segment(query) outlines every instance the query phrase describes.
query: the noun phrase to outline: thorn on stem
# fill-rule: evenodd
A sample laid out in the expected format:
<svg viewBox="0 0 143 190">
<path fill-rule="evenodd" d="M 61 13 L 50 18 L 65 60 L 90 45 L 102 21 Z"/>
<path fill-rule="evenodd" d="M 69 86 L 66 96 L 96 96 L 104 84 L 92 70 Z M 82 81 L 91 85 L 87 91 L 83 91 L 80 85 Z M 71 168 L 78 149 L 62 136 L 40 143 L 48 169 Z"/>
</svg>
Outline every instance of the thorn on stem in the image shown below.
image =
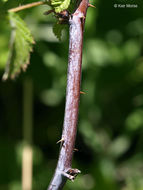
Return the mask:
<svg viewBox="0 0 143 190">
<path fill-rule="evenodd" d="M 89 3 L 88 6 L 88 7 L 97 8 L 95 6 Z"/>
<path fill-rule="evenodd" d="M 60 143 L 64 143 L 64 141 L 65 141 L 63 137 L 61 137 L 63 138 L 58 141 L 57 142 L 56 144 Z"/>
<path fill-rule="evenodd" d="M 87 94 L 85 92 L 81 91 L 80 90 L 80 94 Z"/>
<path fill-rule="evenodd" d="M 83 14 L 80 18 L 83 20 L 85 20 L 85 16 Z"/>
<path fill-rule="evenodd" d="M 75 168 L 73 169 L 72 168 L 68 169 L 65 173 L 65 171 L 62 171 L 62 175 L 66 177 L 72 181 L 74 181 L 75 177 L 80 173 L 81 173 L 81 171 Z"/>
<path fill-rule="evenodd" d="M 79 150 L 76 148 L 74 148 L 74 152 L 78 152 Z"/>
<path fill-rule="evenodd" d="M 74 180 L 76 176 L 80 173 L 81 173 L 81 171 L 75 168 L 70 168 L 67 172 L 68 174 L 74 177 Z"/>
<path fill-rule="evenodd" d="M 62 170 L 62 175 L 68 178 L 69 180 L 74 181 L 74 179 L 75 177 L 63 171 Z"/>
</svg>

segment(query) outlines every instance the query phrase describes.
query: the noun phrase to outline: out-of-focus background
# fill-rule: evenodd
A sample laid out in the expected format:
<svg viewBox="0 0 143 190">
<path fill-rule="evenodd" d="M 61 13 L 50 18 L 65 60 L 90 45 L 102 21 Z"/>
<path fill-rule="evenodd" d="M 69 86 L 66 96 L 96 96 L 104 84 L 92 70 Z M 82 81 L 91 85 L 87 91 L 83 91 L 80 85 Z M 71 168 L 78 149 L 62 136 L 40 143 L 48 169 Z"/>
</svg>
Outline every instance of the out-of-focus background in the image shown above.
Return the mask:
<svg viewBox="0 0 143 190">
<path fill-rule="evenodd" d="M 82 78 L 81 90 L 87 93 L 81 96 L 76 147 L 79 151 L 74 153 L 73 167 L 80 169 L 83 172 L 76 178 L 75 183 L 68 181 L 64 189 L 67 190 L 143 190 L 143 80 L 143 4 L 142 0 L 118 0 L 110 1 L 96 0 L 96 2 L 90 2 L 97 7 L 88 9 L 84 38 Z M 68 31 L 63 32 L 62 42 L 58 41 L 52 32 L 52 24 L 57 21 L 52 15 L 46 16 L 42 13 L 50 8 L 46 6 L 40 6 L 32 9 L 21 11 L 19 15 L 24 19 L 31 31 L 36 42 L 31 56 L 30 63 L 26 72 L 21 74 L 13 81 L 9 80 L 5 82 L 0 81 L 0 190 L 21 190 L 22 166 L 23 148 L 25 147 L 25 154 L 31 155 L 33 150 L 33 163 L 32 190 L 46 190 L 55 169 L 60 145 L 55 143 L 60 139 L 62 128 L 64 113 L 68 52 Z M 10 29 L 8 21 L 1 17 L 0 20 L 0 77 L 2 77 L 8 54 L 8 47 L 10 35 Z M 5 9 L 15 7 L 21 4 L 30 3 L 26 0 L 10 1 L 5 4 Z M 135 5 L 129 8 L 120 6 L 120 5 Z M 27 140 L 28 144 L 32 142 L 32 146 L 25 145 Z M 3 10 L 1 6 L 1 14 Z"/>
</svg>

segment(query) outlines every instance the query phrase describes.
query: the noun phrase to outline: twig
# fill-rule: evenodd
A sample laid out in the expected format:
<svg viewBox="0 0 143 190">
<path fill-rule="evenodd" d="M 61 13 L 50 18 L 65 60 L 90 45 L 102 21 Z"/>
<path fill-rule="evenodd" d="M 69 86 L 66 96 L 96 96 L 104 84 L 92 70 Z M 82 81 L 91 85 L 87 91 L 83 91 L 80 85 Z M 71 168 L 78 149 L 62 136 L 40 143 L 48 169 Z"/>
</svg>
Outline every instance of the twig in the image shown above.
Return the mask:
<svg viewBox="0 0 143 190">
<path fill-rule="evenodd" d="M 63 187 L 67 179 L 69 179 L 73 181 L 76 176 L 76 175 L 81 172 L 77 169 L 72 169 L 71 167 L 74 148 L 77 128 L 78 113 L 80 94 L 81 69 L 82 61 L 82 56 L 83 36 L 84 26 L 86 14 L 87 9 L 89 5 L 88 0 L 82 0 L 75 12 L 72 15 L 69 20 L 70 27 L 69 54 L 67 81 L 66 102 L 65 108 L 65 112 L 63 130 L 62 137 L 61 148 L 57 165 L 53 178 L 49 186 L 48 190 L 61 190 Z"/>
<path fill-rule="evenodd" d="M 25 78 L 23 86 L 23 138 L 24 146 L 22 152 L 22 190 L 32 190 L 32 180 L 33 174 L 32 176 L 33 164 L 33 153 L 32 142 L 33 120 L 33 82 L 31 78 Z"/>
<path fill-rule="evenodd" d="M 16 12 L 26 9 L 38 6 L 46 3 L 46 1 L 37 1 L 39 2 L 35 2 L 24 5 L 14 8 L 8 10 L 8 12 Z"/>
</svg>

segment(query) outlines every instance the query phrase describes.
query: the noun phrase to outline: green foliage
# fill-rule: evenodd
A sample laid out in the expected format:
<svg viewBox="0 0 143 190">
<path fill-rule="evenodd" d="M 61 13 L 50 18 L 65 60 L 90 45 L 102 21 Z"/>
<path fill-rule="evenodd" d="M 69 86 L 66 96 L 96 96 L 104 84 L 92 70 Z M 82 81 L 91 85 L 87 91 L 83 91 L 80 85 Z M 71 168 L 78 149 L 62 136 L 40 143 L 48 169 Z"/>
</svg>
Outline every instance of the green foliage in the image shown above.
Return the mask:
<svg viewBox="0 0 143 190">
<path fill-rule="evenodd" d="M 29 29 L 27 27 L 24 21 L 15 13 L 9 13 L 9 18 L 12 29 L 10 43 L 9 51 L 9 55 L 6 66 L 4 76 L 3 74 L 3 79 L 5 80 L 10 77 L 11 78 L 13 79 L 20 73 L 21 69 L 25 71 L 29 62 L 30 57 L 30 53 L 32 50 L 32 46 L 34 43 L 34 41 Z"/>
<path fill-rule="evenodd" d="M 54 9 L 56 13 L 60 13 L 62 11 L 68 9 L 68 8 L 70 4 L 70 1 L 72 0 L 51 0 L 51 4 Z"/>
<path fill-rule="evenodd" d="M 53 26 L 53 32 L 57 38 L 61 41 L 62 36 L 62 32 L 66 27 L 66 25 L 65 24 L 55 23 Z"/>
</svg>

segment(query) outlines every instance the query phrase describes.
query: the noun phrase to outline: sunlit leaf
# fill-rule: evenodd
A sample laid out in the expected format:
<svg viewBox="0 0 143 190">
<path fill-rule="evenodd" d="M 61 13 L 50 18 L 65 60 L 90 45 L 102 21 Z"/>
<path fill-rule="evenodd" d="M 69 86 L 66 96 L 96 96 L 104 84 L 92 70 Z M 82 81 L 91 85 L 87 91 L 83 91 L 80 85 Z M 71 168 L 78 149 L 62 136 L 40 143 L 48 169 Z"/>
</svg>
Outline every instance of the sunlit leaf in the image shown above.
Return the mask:
<svg viewBox="0 0 143 190">
<path fill-rule="evenodd" d="M 61 11 L 66 10 L 69 6 L 70 4 L 70 0 L 51 0 L 51 4 L 54 8 L 56 13 L 60 13 Z"/>
<path fill-rule="evenodd" d="M 11 34 L 11 36 L 9 48 L 9 55 L 6 66 L 4 75 L 3 76 L 3 80 L 5 80 L 10 77 L 11 78 L 13 79 L 20 73 L 21 69 L 24 71 L 26 70 L 27 66 L 29 64 L 30 54 L 31 50 L 32 52 L 32 46 L 34 43 L 34 41 L 29 29 L 27 27 L 25 23 L 17 14 L 13 13 L 9 13 L 9 18 L 12 29 Z"/>
</svg>

